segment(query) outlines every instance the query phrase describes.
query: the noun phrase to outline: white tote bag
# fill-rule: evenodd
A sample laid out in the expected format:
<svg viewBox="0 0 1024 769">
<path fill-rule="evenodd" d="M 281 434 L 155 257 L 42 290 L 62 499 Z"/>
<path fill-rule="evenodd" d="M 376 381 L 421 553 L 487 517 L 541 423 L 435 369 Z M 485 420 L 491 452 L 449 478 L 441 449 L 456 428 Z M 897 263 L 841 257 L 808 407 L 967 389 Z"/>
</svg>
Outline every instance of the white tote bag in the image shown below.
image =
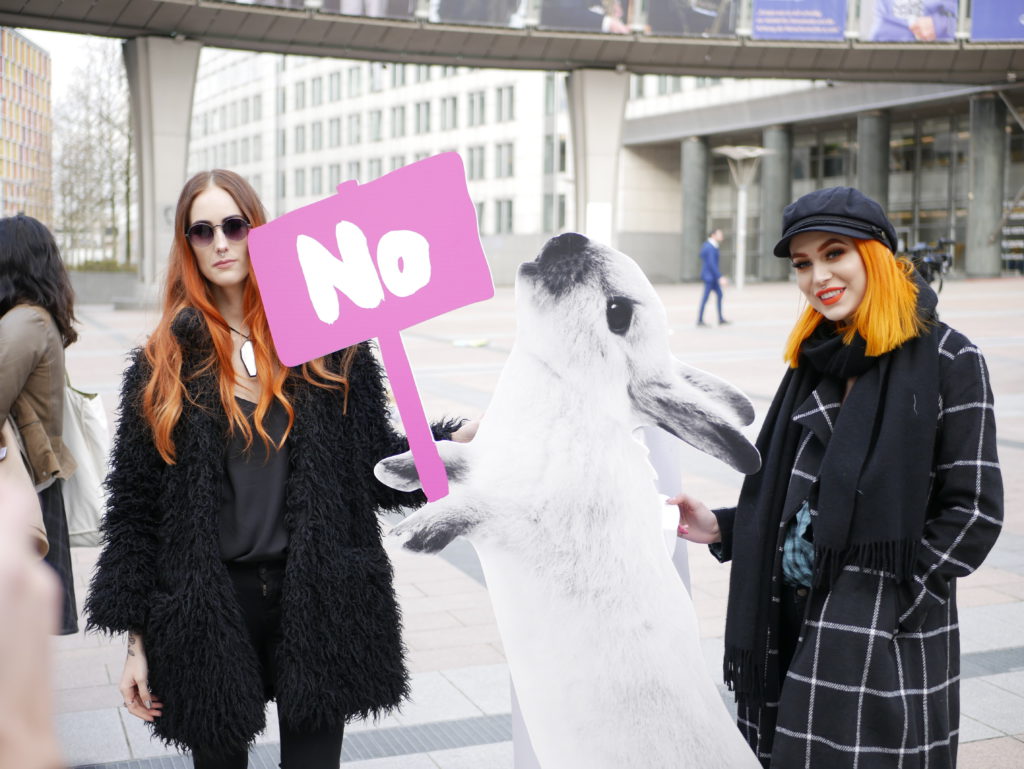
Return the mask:
<svg viewBox="0 0 1024 769">
<path fill-rule="evenodd" d="M 72 547 L 87 547 L 100 545 L 99 524 L 105 508 L 106 494 L 103 484 L 107 471 L 110 438 L 106 414 L 99 394 L 80 392 L 68 383 L 64 389 L 64 415 L 62 440 L 77 462 L 77 469 L 70 478 L 64 481 L 63 494 L 69 533 L 69 542 Z"/>
</svg>

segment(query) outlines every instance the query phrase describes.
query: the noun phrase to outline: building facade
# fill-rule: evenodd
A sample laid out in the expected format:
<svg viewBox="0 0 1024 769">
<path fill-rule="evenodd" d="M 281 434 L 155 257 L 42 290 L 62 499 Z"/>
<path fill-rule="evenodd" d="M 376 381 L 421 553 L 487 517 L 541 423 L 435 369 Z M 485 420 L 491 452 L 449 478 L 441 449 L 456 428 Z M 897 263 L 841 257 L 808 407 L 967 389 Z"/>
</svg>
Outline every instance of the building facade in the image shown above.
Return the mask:
<svg viewBox="0 0 1024 769">
<path fill-rule="evenodd" d="M 1024 246 L 1024 133 L 1016 118 L 1024 108 L 1024 90 L 954 86 L 703 78 L 649 75 L 632 77 L 626 113 L 614 228 L 616 245 L 636 259 L 655 282 L 697 279 L 699 245 L 713 227 L 724 229 L 723 267 L 733 270 L 736 188 L 726 159 L 714 150 L 727 145 L 755 145 L 767 150 L 748 190 L 746 279 L 785 279 L 788 265 L 771 255 L 785 204 L 811 189 L 840 184 L 857 186 L 886 205 L 906 250 L 923 243 L 953 251 L 957 270 L 969 274 L 992 274 L 991 266 L 971 263 L 971 239 L 996 238 L 1002 259 L 994 270 L 1019 266 Z M 511 283 L 517 264 L 534 256 L 548 236 L 577 226 L 573 200 L 573 158 L 565 74 L 380 63 L 203 50 L 192 116 L 189 170 L 228 166 L 251 180 L 273 217 L 326 196 L 345 180 L 367 182 L 410 162 L 451 149 L 462 156 L 483 242 L 496 283 Z"/>
<path fill-rule="evenodd" d="M 465 166 L 468 188 L 477 210 L 480 233 L 497 283 L 511 282 L 516 264 L 535 255 L 545 238 L 566 228 L 573 219 L 568 116 L 565 103 L 565 74 L 351 61 L 212 50 L 203 50 L 197 81 L 189 146 L 189 172 L 218 167 L 233 168 L 252 182 L 272 217 L 328 196 L 344 181 L 369 182 L 406 164 L 446 151 L 459 152 Z"/>
<path fill-rule="evenodd" d="M 52 152 L 51 63 L 47 52 L 12 29 L 0 27 L 0 217 L 21 213 L 28 214 L 48 224 L 52 222 L 53 207 L 52 192 Z"/>
</svg>

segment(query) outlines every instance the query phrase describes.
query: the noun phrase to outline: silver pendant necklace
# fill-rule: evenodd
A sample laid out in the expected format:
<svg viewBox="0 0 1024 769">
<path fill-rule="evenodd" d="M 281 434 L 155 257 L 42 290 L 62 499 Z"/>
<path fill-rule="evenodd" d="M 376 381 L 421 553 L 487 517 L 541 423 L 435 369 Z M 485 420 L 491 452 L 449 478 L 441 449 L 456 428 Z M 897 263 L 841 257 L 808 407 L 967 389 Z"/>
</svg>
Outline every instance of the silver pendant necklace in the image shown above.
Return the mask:
<svg viewBox="0 0 1024 769">
<path fill-rule="evenodd" d="M 229 329 L 245 339 L 240 347 L 239 353 L 241 361 L 250 378 L 255 378 L 257 374 L 256 364 L 253 344 L 249 336 L 228 325 Z"/>
</svg>

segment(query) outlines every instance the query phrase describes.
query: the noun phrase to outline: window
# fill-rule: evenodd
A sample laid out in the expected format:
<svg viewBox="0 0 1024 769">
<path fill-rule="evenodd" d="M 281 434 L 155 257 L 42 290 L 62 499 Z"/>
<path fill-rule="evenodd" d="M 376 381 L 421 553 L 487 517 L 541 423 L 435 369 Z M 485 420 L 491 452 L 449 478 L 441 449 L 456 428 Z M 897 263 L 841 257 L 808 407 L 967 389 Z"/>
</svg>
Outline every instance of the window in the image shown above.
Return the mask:
<svg viewBox="0 0 1024 769">
<path fill-rule="evenodd" d="M 393 64 L 391 71 L 391 82 L 392 88 L 396 88 L 404 86 L 406 83 L 406 64 Z"/>
<path fill-rule="evenodd" d="M 253 98 L 252 116 L 254 121 L 258 121 L 262 119 L 262 99 L 260 94 L 256 94 Z"/>
<path fill-rule="evenodd" d="M 373 158 L 368 161 L 367 170 L 367 179 L 370 180 L 378 178 L 383 175 L 383 164 L 381 158 Z"/>
<path fill-rule="evenodd" d="M 249 162 L 250 157 L 249 146 L 249 137 L 244 137 L 240 140 L 239 147 L 240 162 L 244 164 Z"/>
<path fill-rule="evenodd" d="M 311 186 L 310 193 L 313 195 L 322 195 L 322 169 L 318 166 L 311 168 L 311 176 L 310 180 Z"/>
<path fill-rule="evenodd" d="M 543 197 L 543 216 L 542 233 L 550 233 L 554 231 L 554 195 L 546 192 Z"/>
<path fill-rule="evenodd" d="M 252 176 L 251 183 L 258 196 L 262 196 L 262 178 L 260 174 L 256 174 Z"/>
<path fill-rule="evenodd" d="M 393 171 L 399 169 L 405 165 L 405 156 L 401 154 L 391 156 L 390 161 L 390 170 Z"/>
<path fill-rule="evenodd" d="M 556 229 L 560 231 L 564 230 L 566 225 L 566 194 L 559 194 L 557 197 L 557 205 L 558 203 L 556 222 Z"/>
<path fill-rule="evenodd" d="M 235 166 L 238 162 L 239 152 L 238 141 L 234 139 L 230 144 L 229 158 L 228 162 L 229 166 Z"/>
<path fill-rule="evenodd" d="M 362 69 L 360 64 L 349 68 L 348 73 L 348 94 L 350 98 L 361 96 L 362 92 Z"/>
<path fill-rule="evenodd" d="M 483 234 L 485 208 L 485 204 L 482 200 L 475 203 L 477 222 L 479 232 Z"/>
<path fill-rule="evenodd" d="M 286 134 L 284 129 L 279 129 L 277 139 L 277 154 L 280 158 L 286 154 Z"/>
<path fill-rule="evenodd" d="M 247 124 L 250 120 L 250 99 L 247 97 L 240 102 L 240 111 L 239 120 L 242 125 Z"/>
<path fill-rule="evenodd" d="M 482 89 L 478 91 L 471 92 L 467 95 L 468 101 L 468 126 L 475 126 L 484 124 L 485 120 L 485 93 Z"/>
<path fill-rule="evenodd" d="M 500 87 L 496 89 L 496 111 L 495 120 L 498 122 L 506 122 L 514 120 L 514 86 L 510 85 L 508 86 Z"/>
<path fill-rule="evenodd" d="M 416 102 L 415 109 L 415 133 L 418 134 L 428 133 L 430 130 L 430 101 Z"/>
<path fill-rule="evenodd" d="M 497 143 L 495 158 L 495 174 L 496 178 L 507 178 L 514 175 L 514 163 L 513 142 Z"/>
<path fill-rule="evenodd" d="M 318 121 L 311 124 L 311 150 L 316 151 L 321 150 L 323 146 L 323 125 L 321 121 Z"/>
<path fill-rule="evenodd" d="M 328 171 L 328 178 L 329 190 L 332 191 L 336 189 L 341 183 L 341 167 L 340 163 L 334 163 L 329 166 Z"/>
<path fill-rule="evenodd" d="M 417 151 L 414 155 L 414 163 L 427 158 L 432 154 L 428 151 Z"/>
<path fill-rule="evenodd" d="M 361 176 L 361 161 L 350 161 L 347 165 L 347 178 L 351 180 L 359 180 Z"/>
<path fill-rule="evenodd" d="M 371 62 L 369 65 L 369 92 L 374 93 L 382 91 L 384 82 L 384 64 L 380 62 Z"/>
<path fill-rule="evenodd" d="M 548 73 L 545 78 L 545 115 L 550 116 L 555 114 L 555 91 L 556 85 L 554 73 Z"/>
<path fill-rule="evenodd" d="M 449 96 L 441 98 L 441 130 L 453 130 L 458 128 L 457 119 L 458 115 L 457 104 L 457 96 Z"/>
<path fill-rule="evenodd" d="M 238 106 L 237 102 L 232 102 L 228 108 L 228 128 L 236 128 L 238 124 Z"/>
<path fill-rule="evenodd" d="M 251 137 L 252 159 L 254 162 L 258 162 L 262 161 L 262 135 L 255 135 Z"/>
<path fill-rule="evenodd" d="M 383 121 L 382 110 L 376 109 L 370 111 L 368 116 L 369 122 L 369 141 L 374 142 L 380 142 L 383 138 Z"/>
<path fill-rule="evenodd" d="M 543 169 L 545 174 L 550 174 L 554 172 L 555 138 L 549 135 L 545 137 L 544 144 L 544 152 Z M 546 228 L 545 231 L 546 232 L 551 230 Z"/>
<path fill-rule="evenodd" d="M 306 100 L 305 81 L 300 81 L 295 84 L 294 91 L 294 99 L 295 109 L 298 110 L 304 109 L 306 105 Z"/>
<path fill-rule="evenodd" d="M 512 200 L 508 199 L 495 200 L 495 227 L 494 229 L 496 234 L 507 234 L 513 232 L 512 219 L 513 211 Z"/>
<path fill-rule="evenodd" d="M 558 138 L 558 161 L 557 170 L 562 173 L 566 172 L 567 168 L 567 143 L 566 138 L 563 136 Z"/>
<path fill-rule="evenodd" d="M 630 99 L 642 99 L 645 95 L 645 77 L 642 75 L 631 75 L 630 84 Z"/>
<path fill-rule="evenodd" d="M 305 169 L 296 169 L 294 173 L 294 196 L 303 196 L 306 194 L 305 185 Z"/>
<path fill-rule="evenodd" d="M 312 106 L 321 106 L 323 99 L 323 82 L 322 77 L 317 77 L 311 80 L 311 102 Z"/>
<path fill-rule="evenodd" d="M 329 120 L 328 129 L 328 145 L 333 148 L 341 145 L 341 118 L 333 118 Z"/>
<path fill-rule="evenodd" d="M 348 116 L 348 143 L 351 145 L 355 145 L 361 143 L 361 115 L 357 114 Z"/>
<path fill-rule="evenodd" d="M 431 81 L 431 65 L 416 65 L 416 82 L 419 83 Z"/>
<path fill-rule="evenodd" d="M 478 145 L 467 148 L 467 178 L 470 180 L 477 180 L 485 178 L 485 147 L 482 145 Z"/>
<path fill-rule="evenodd" d="M 400 138 L 406 136 L 406 112 L 404 106 L 396 106 L 391 108 L 391 134 L 392 138 Z"/>
<path fill-rule="evenodd" d="M 329 101 L 334 102 L 341 100 L 342 90 L 341 86 L 342 80 L 342 76 L 340 71 L 337 71 L 330 74 L 328 80 L 328 95 Z"/>
<path fill-rule="evenodd" d="M 448 78 L 456 76 L 458 73 L 458 67 L 449 65 L 443 65 L 441 72 L 441 78 Z"/>
<path fill-rule="evenodd" d="M 305 143 L 305 126 L 300 125 L 295 127 L 294 136 L 294 153 L 300 153 L 305 152 L 306 148 Z"/>
<path fill-rule="evenodd" d="M 286 193 L 286 179 L 285 172 L 282 171 L 277 174 L 276 195 L 279 198 L 284 198 Z"/>
</svg>

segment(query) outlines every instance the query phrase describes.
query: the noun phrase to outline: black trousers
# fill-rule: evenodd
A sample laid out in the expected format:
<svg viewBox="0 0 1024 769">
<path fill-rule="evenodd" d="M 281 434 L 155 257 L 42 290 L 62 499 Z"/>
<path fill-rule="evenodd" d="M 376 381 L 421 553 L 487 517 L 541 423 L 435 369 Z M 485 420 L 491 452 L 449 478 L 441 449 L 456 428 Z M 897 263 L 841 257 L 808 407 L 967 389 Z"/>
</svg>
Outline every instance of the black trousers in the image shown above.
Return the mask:
<svg viewBox="0 0 1024 769">
<path fill-rule="evenodd" d="M 268 700 L 274 696 L 274 684 L 277 677 L 276 649 L 281 639 L 281 593 L 284 571 L 284 562 L 258 564 L 228 563 L 228 568 L 251 639 L 260 663 L 265 695 Z M 283 721 L 279 723 L 281 739 L 281 769 L 338 769 L 343 739 L 343 727 L 331 727 L 312 732 L 296 730 Z M 248 765 L 248 752 L 243 749 L 228 755 L 198 749 L 193 752 L 194 769 L 245 769 Z"/>
</svg>

